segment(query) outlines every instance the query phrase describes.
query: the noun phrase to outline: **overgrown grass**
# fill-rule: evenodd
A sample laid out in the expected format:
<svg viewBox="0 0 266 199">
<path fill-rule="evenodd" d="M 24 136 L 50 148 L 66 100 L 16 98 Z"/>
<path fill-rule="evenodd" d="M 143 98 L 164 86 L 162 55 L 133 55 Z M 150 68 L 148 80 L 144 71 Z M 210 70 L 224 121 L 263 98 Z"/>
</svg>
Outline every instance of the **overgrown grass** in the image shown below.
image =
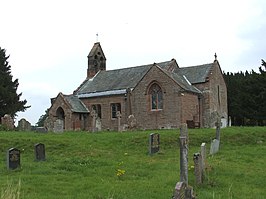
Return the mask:
<svg viewBox="0 0 266 199">
<path fill-rule="evenodd" d="M 154 131 L 145 131 L 121 133 L 113 132 L 90 133 L 82 132 L 68 132 L 61 134 L 40 134 L 32 132 L 0 132 L 0 148 L 2 163 L 0 167 L 0 187 L 16 188 L 16 183 L 9 187 L 7 178 L 13 182 L 20 182 L 20 198 L 31 199 L 65 198 L 120 199 L 135 199 L 139 198 L 154 199 L 171 198 L 175 184 L 179 179 L 179 147 L 178 142 L 179 130 L 158 130 Z M 193 169 L 189 169 L 189 184 L 193 186 L 198 198 L 266 198 L 265 182 L 266 176 L 265 170 L 266 162 L 265 152 L 266 146 L 266 127 L 260 127 L 252 128 L 244 127 L 242 128 L 227 128 L 221 130 L 221 145 L 219 153 L 214 156 L 208 156 L 208 165 L 207 174 L 203 185 L 199 186 L 195 185 Z M 192 155 L 200 150 L 201 143 L 206 142 L 209 148 L 211 139 L 215 136 L 215 129 L 194 129 L 189 131 L 189 166 L 193 165 Z M 21 150 L 21 169 L 12 171 L 6 169 L 6 152 L 10 147 L 15 147 Z M 148 137 L 151 132 L 159 132 L 161 140 L 160 152 L 152 156 L 148 156 Z M 34 162 L 34 143 L 44 143 L 46 148 L 46 162 Z M 117 175 L 119 170 L 123 171 L 121 175 Z"/>
</svg>

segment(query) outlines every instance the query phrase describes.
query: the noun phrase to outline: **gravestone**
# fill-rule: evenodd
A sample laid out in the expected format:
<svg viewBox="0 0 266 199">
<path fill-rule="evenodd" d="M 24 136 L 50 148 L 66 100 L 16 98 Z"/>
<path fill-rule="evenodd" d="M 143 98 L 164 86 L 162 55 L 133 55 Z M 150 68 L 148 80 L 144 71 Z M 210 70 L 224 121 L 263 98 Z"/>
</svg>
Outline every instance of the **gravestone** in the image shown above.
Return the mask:
<svg viewBox="0 0 266 199">
<path fill-rule="evenodd" d="M 46 133 L 49 131 L 44 127 L 36 127 L 35 130 L 35 132 L 42 133 Z"/>
<path fill-rule="evenodd" d="M 219 151 L 219 140 L 215 139 L 213 139 L 211 143 L 210 150 L 210 154 L 213 155 Z"/>
<path fill-rule="evenodd" d="M 186 184 L 183 182 L 177 182 L 176 186 L 175 187 L 173 199 L 185 199 L 186 197 L 185 198 L 186 188 Z"/>
<path fill-rule="evenodd" d="M 20 167 L 20 150 L 19 150 L 15 148 L 10 148 L 7 152 L 7 169 L 15 169 Z"/>
<path fill-rule="evenodd" d="M 200 152 L 202 159 L 201 157 L 202 161 L 202 167 L 203 171 L 205 171 L 206 165 L 206 143 L 202 143 L 201 146 L 201 152 Z"/>
<path fill-rule="evenodd" d="M 91 111 L 92 123 L 92 132 L 96 132 L 97 131 L 96 127 L 96 123 L 97 115 L 96 111 L 94 109 Z"/>
<path fill-rule="evenodd" d="M 29 122 L 24 118 L 22 118 L 18 123 L 18 130 L 21 131 L 31 131 L 31 123 Z"/>
<path fill-rule="evenodd" d="M 51 117 L 52 116 L 49 116 L 45 119 L 44 124 L 45 129 L 48 129 L 46 130 L 52 132 L 54 128 L 54 123 Z"/>
<path fill-rule="evenodd" d="M 99 116 L 96 120 L 96 125 L 95 123 L 96 129 L 96 131 L 101 131 L 102 129 L 101 119 Z"/>
<path fill-rule="evenodd" d="M 121 132 L 122 131 L 121 124 L 121 116 L 122 116 L 120 112 L 121 111 L 117 111 L 116 115 L 118 123 L 118 132 Z"/>
<path fill-rule="evenodd" d="M 6 114 L 2 117 L 1 118 L 1 124 L 8 130 L 13 130 L 15 126 L 14 125 L 14 121 L 12 117 L 10 115 Z"/>
<path fill-rule="evenodd" d="M 64 121 L 60 119 L 57 119 L 54 123 L 54 127 L 53 131 L 56 133 L 60 133 L 64 131 Z"/>
<path fill-rule="evenodd" d="M 193 157 L 194 165 L 194 169 L 196 181 L 196 185 L 197 183 L 198 185 L 203 183 L 203 179 L 202 164 L 202 160 L 201 160 L 202 158 L 200 153 L 194 153 Z"/>
<path fill-rule="evenodd" d="M 181 124 L 180 133 L 179 142 L 180 140 L 180 182 L 182 182 L 186 183 L 187 186 L 188 184 L 188 137 L 187 124 L 183 123 L 185 124 Z"/>
<path fill-rule="evenodd" d="M 218 118 L 216 124 L 215 122 L 216 130 L 216 139 L 219 140 L 220 140 L 220 131 L 222 123 L 221 125 L 221 120 L 222 119 Z"/>
<path fill-rule="evenodd" d="M 155 153 L 159 152 L 160 146 L 160 135 L 157 133 L 151 133 L 149 137 L 149 154 L 151 155 Z"/>
<path fill-rule="evenodd" d="M 35 144 L 34 148 L 35 150 L 34 149 L 35 153 L 35 160 L 38 161 L 44 161 L 45 159 L 45 145 L 41 143 L 37 143 L 39 144 Z"/>
<path fill-rule="evenodd" d="M 135 115 L 129 115 L 128 118 L 128 127 L 129 129 L 133 129 L 136 128 L 136 123 L 137 125 L 136 118 L 133 116 Z"/>
</svg>

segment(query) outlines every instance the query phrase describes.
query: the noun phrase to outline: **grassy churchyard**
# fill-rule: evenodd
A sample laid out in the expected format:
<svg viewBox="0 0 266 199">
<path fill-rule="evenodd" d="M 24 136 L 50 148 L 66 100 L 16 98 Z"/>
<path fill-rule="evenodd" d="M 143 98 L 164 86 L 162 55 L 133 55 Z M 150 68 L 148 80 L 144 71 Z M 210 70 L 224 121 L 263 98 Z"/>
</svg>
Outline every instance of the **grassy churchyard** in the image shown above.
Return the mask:
<svg viewBox="0 0 266 199">
<path fill-rule="evenodd" d="M 69 199 L 148 199 L 170 199 L 176 183 L 179 179 L 179 130 L 156 130 L 154 131 L 142 131 L 121 133 L 113 132 L 90 133 L 84 132 L 67 132 L 60 134 L 49 133 L 45 134 L 32 132 L 0 132 L 1 167 L 0 175 L 1 198 L 42 199 L 60 198 Z M 265 180 L 266 176 L 266 127 L 233 127 L 221 129 L 220 151 L 212 156 L 208 155 L 206 175 L 202 185 L 196 185 L 193 167 L 193 153 L 198 152 L 203 141 L 207 143 L 207 153 L 209 153 L 211 139 L 215 137 L 215 129 L 189 129 L 189 184 L 194 188 L 197 198 L 204 199 L 212 198 L 223 199 L 227 198 L 240 199 L 266 198 Z M 7 150 L 13 147 L 21 151 L 20 157 L 21 169 L 7 170 Z M 152 156 L 148 155 L 148 139 L 151 132 L 156 132 L 160 134 L 160 151 Z M 35 161 L 34 148 L 35 143 L 43 143 L 45 147 L 46 161 Z"/>
</svg>

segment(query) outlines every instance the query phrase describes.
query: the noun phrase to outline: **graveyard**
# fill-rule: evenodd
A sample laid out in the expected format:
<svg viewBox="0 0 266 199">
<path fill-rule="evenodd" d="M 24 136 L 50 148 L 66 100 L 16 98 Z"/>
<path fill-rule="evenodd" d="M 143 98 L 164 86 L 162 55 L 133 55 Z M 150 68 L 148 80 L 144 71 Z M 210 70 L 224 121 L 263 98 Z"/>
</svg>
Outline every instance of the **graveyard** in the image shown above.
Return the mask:
<svg viewBox="0 0 266 199">
<path fill-rule="evenodd" d="M 19 193 L 19 197 L 13 198 L 41 199 L 56 198 L 127 199 L 143 198 L 148 199 L 157 199 L 172 198 L 177 183 L 181 178 L 180 166 L 180 158 L 184 153 L 188 154 L 187 175 L 188 186 L 193 187 L 193 192 L 196 198 L 266 198 L 265 183 L 266 175 L 265 170 L 266 158 L 265 154 L 266 148 L 266 127 L 230 127 L 221 129 L 218 137 L 215 129 L 188 129 L 188 139 L 184 141 L 179 129 L 167 130 L 116 132 L 102 132 L 90 133 L 86 132 L 42 133 L 22 131 L 0 131 L 1 166 L 0 173 L 1 198 L 4 198 L 5 191 L 11 194 Z M 206 157 L 204 175 L 197 179 L 195 175 L 198 157 L 204 142 L 206 146 Z M 211 149 L 211 145 L 217 137 L 219 141 L 219 149 L 214 153 Z M 188 145 L 188 151 L 179 151 L 182 144 Z M 151 146 L 153 141 L 155 145 Z"/>
</svg>

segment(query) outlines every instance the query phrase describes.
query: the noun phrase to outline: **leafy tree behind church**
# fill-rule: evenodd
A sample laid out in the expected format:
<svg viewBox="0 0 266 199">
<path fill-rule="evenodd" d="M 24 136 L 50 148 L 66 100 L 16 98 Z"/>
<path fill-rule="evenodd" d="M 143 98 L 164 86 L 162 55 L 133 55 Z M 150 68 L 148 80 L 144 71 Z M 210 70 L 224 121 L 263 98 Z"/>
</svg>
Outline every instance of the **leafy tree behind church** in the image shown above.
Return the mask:
<svg viewBox="0 0 266 199">
<path fill-rule="evenodd" d="M 18 79 L 13 80 L 12 81 L 13 77 L 11 74 L 11 67 L 7 61 L 9 57 L 10 56 L 6 56 L 6 51 L 0 47 L 0 117 L 2 117 L 6 114 L 8 114 L 12 116 L 12 117 L 16 116 L 16 113 L 22 111 L 22 112 L 31 106 L 26 106 L 27 101 L 25 100 L 20 100 L 22 93 L 17 94 L 17 90 L 19 83 L 18 84 Z"/>
<path fill-rule="evenodd" d="M 232 125 L 252 125 L 250 126 L 259 125 L 266 125 L 266 101 L 265 103 L 266 97 L 266 64 L 264 60 L 262 60 L 262 64 L 259 68 L 259 74 L 253 70 L 250 72 L 246 71 L 244 74 L 242 71 L 237 73 L 229 73 L 223 74 L 227 85 L 228 97 L 228 113 L 232 120 Z"/>
</svg>

